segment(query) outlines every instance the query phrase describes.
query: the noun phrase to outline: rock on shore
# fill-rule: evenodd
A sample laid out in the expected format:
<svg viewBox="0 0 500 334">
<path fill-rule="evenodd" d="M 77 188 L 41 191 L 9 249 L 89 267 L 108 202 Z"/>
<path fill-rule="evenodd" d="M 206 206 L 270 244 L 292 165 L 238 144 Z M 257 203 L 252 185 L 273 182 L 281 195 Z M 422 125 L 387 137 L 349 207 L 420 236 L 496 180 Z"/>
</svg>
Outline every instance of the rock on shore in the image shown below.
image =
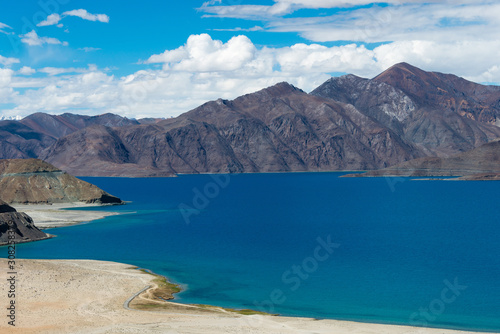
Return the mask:
<svg viewBox="0 0 500 334">
<path fill-rule="evenodd" d="M 9 243 L 9 235 L 14 236 L 14 239 L 10 239 L 16 243 L 33 241 L 47 239 L 51 236 L 41 231 L 35 226 L 31 217 L 24 213 L 17 212 L 14 208 L 10 206 L 6 203 L 0 200 L 0 245 L 5 245 Z M 9 234 L 9 230 L 13 230 L 13 233 Z"/>
</svg>

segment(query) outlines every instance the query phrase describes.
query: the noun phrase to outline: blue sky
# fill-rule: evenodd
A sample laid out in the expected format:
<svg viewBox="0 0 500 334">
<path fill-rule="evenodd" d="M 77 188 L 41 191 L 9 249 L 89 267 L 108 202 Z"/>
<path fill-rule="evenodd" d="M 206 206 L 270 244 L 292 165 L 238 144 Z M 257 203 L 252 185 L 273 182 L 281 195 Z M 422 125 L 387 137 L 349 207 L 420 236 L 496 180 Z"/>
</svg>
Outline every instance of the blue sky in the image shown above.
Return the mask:
<svg viewBox="0 0 500 334">
<path fill-rule="evenodd" d="M 264 88 L 281 81 L 287 81 L 306 91 L 310 91 L 333 75 L 350 73 L 371 78 L 397 62 L 406 61 L 427 70 L 453 73 L 481 83 L 500 83 L 500 4 L 490 0 L 399 1 L 391 0 L 376 2 L 365 0 L 192 0 L 182 1 L 148 0 L 139 1 L 123 0 L 26 0 L 2 2 L 0 13 L 0 116 L 25 116 L 35 112 L 97 114 L 112 112 L 131 117 L 170 117 L 189 110 L 209 100 L 220 98 L 229 99 Z"/>
</svg>

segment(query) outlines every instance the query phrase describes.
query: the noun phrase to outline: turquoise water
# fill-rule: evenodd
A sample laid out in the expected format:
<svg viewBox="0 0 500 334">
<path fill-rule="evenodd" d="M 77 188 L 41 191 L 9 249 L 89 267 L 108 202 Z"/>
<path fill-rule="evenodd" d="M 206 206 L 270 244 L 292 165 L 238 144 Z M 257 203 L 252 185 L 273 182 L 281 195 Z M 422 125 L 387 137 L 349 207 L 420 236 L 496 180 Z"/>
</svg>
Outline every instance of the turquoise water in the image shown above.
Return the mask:
<svg viewBox="0 0 500 334">
<path fill-rule="evenodd" d="M 131 203 L 124 206 L 99 209 L 129 213 L 86 224 L 50 230 L 57 238 L 18 246 L 18 258 L 30 258 L 111 260 L 140 266 L 169 277 L 187 289 L 178 296 L 178 302 L 210 304 L 238 308 L 248 308 L 287 315 L 488 331 L 500 331 L 500 226 L 498 218 L 499 182 L 418 181 L 406 179 L 364 179 L 340 178 L 338 173 L 299 173 L 295 174 L 261 174 L 220 176 L 215 181 L 211 175 L 196 175 L 154 179 L 90 178 L 84 179 Z"/>
</svg>

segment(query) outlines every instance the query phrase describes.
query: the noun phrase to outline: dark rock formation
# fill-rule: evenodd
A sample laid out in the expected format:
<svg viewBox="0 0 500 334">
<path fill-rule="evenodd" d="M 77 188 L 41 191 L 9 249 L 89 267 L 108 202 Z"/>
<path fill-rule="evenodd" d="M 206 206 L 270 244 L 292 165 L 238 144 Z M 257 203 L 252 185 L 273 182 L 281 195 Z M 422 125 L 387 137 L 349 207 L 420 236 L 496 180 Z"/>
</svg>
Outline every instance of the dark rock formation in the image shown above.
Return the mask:
<svg viewBox="0 0 500 334">
<path fill-rule="evenodd" d="M 13 242 L 17 243 L 33 241 L 46 239 L 51 237 L 51 236 L 39 230 L 34 224 L 32 219 L 24 213 L 19 213 L 13 208 L 4 202 L 0 200 L 0 245 L 5 245 Z M 9 230 L 13 232 L 9 233 Z"/>
<path fill-rule="evenodd" d="M 0 160 L 0 198 L 4 201 L 8 203 L 39 204 L 44 203 L 55 203 L 76 202 L 110 204 L 121 204 L 122 202 L 119 198 L 112 196 L 95 186 L 72 176 L 43 161 L 35 159 L 14 159 L 10 160 Z"/>
<path fill-rule="evenodd" d="M 15 211 L 17 210 L 10 206 L 6 203 L 4 201 L 0 200 L 0 213 L 4 213 L 17 212 Z"/>
</svg>

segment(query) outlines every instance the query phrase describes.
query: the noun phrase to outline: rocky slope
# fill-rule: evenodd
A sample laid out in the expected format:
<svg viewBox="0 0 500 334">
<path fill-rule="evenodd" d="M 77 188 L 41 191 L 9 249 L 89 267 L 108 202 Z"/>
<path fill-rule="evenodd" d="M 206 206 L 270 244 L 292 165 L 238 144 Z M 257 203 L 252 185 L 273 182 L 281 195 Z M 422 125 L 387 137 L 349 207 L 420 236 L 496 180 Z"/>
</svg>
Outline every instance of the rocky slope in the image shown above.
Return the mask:
<svg viewBox="0 0 500 334">
<path fill-rule="evenodd" d="M 409 96 L 421 106 L 440 107 L 444 110 L 456 113 L 463 117 L 485 123 L 495 124 L 500 118 L 500 87 L 494 86 L 488 86 L 477 84 L 451 74 L 446 74 L 434 72 L 427 72 L 406 63 L 402 63 L 394 66 L 373 79 L 376 81 L 386 83 L 394 87 L 399 89 Z"/>
<path fill-rule="evenodd" d="M 0 200 L 0 245 L 5 245 L 12 241 L 16 243 L 26 242 L 46 239 L 51 237 L 51 236 L 39 230 L 33 223 L 33 221 L 29 216 L 24 213 L 20 213 L 6 203 Z M 8 230 L 12 231 L 10 234 Z"/>
<path fill-rule="evenodd" d="M 495 106 L 492 101 L 500 102 L 500 88 L 475 84 L 451 75 L 425 72 L 408 64 L 402 63 L 394 66 L 372 80 L 364 79 L 351 75 L 331 79 L 316 89 L 311 94 L 333 99 L 354 105 L 362 113 L 375 119 L 398 134 L 403 141 L 415 144 L 425 155 L 443 157 L 470 150 L 500 137 L 500 128 L 494 125 L 496 115 L 500 115 L 500 105 Z M 467 104 L 468 112 L 464 109 Z"/>
<path fill-rule="evenodd" d="M 72 176 L 43 161 L 35 159 L 11 159 L 7 160 L 0 160 L 0 199 L 8 203 L 38 204 L 45 203 L 81 202 L 90 203 L 113 204 L 121 204 L 122 200 L 107 193 L 95 186 Z"/>
</svg>

